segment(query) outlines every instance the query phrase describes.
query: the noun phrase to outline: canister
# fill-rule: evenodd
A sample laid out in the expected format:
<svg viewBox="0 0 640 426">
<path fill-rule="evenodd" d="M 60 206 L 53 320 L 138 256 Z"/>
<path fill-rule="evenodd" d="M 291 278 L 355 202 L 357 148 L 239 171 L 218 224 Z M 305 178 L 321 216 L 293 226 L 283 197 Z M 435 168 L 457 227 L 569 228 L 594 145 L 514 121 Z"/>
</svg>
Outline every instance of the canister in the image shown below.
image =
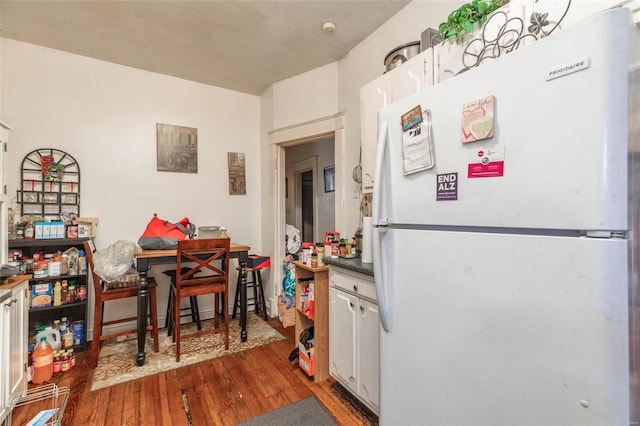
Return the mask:
<svg viewBox="0 0 640 426">
<path fill-rule="evenodd" d="M 50 263 L 49 261 L 48 272 L 49 276 L 57 276 L 61 275 L 61 262 L 59 261 L 51 261 Z"/>
<path fill-rule="evenodd" d="M 71 323 L 71 328 L 73 335 L 73 345 L 83 345 L 85 342 L 85 320 L 78 320 Z"/>
</svg>

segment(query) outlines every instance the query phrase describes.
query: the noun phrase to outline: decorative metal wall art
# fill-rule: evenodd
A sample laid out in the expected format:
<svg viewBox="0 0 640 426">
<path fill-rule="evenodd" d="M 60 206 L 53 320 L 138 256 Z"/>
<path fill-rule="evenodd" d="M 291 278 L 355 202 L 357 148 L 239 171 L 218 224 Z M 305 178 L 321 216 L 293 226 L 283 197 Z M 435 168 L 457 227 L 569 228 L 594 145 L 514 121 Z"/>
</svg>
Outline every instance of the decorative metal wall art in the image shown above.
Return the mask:
<svg viewBox="0 0 640 426">
<path fill-rule="evenodd" d="M 462 67 L 457 70 L 447 69 L 443 70 L 443 74 L 456 75 L 478 66 L 487 61 L 492 60 L 518 49 L 522 46 L 548 36 L 556 30 L 561 28 L 561 24 L 571 6 L 571 0 L 566 0 L 564 7 L 558 8 L 560 2 L 549 3 L 542 0 L 535 0 L 534 9 L 529 18 L 529 25 L 525 27 L 525 22 L 521 17 L 515 16 L 510 17 L 505 9 L 500 9 L 491 15 L 480 32 L 479 36 L 472 39 L 467 43 L 462 54 Z M 545 11 L 536 10 L 536 6 L 541 7 L 548 7 L 555 6 L 554 10 L 549 9 Z"/>
</svg>

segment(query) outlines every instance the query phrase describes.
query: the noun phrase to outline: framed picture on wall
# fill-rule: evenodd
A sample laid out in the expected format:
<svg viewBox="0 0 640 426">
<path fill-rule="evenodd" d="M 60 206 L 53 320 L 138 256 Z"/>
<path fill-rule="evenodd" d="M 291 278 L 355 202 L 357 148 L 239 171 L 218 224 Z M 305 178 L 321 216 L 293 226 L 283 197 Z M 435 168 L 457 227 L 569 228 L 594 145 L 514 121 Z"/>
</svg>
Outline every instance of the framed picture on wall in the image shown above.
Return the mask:
<svg viewBox="0 0 640 426">
<path fill-rule="evenodd" d="M 188 127 L 159 123 L 156 124 L 157 138 L 157 171 L 181 172 L 186 173 L 197 173 L 197 129 Z"/>
<path fill-rule="evenodd" d="M 245 158 L 245 153 L 228 152 L 228 163 L 229 185 L 229 191 L 230 195 L 246 195 L 246 181 Z"/>
<path fill-rule="evenodd" d="M 334 165 L 332 165 L 324 168 L 324 180 L 325 192 L 331 192 L 335 191 L 335 169 Z"/>
</svg>

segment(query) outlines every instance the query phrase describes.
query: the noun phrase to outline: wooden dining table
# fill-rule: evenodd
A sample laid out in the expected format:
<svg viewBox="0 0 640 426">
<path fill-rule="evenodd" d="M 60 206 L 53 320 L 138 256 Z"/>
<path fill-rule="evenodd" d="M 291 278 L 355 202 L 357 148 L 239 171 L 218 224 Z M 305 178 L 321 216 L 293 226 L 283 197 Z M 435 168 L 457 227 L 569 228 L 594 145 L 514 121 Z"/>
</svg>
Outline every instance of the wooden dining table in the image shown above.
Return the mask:
<svg viewBox="0 0 640 426">
<path fill-rule="evenodd" d="M 136 267 L 140 278 L 139 283 L 137 317 L 137 331 L 138 351 L 136 362 L 138 366 L 144 365 L 146 357 L 145 354 L 145 343 L 147 323 L 147 315 L 149 299 L 148 288 L 148 280 L 147 275 L 150 267 L 155 265 L 172 264 L 176 264 L 177 260 L 177 249 L 172 249 L 168 250 L 144 250 L 134 255 L 136 262 Z M 239 275 L 239 286 L 241 310 L 240 314 L 241 338 L 241 342 L 246 342 L 248 336 L 246 328 L 247 318 L 246 312 L 247 304 L 246 269 L 250 247 L 249 246 L 231 242 L 230 249 L 230 258 L 237 258 L 240 266 Z M 228 305 L 224 308 L 224 315 L 227 315 Z"/>
</svg>

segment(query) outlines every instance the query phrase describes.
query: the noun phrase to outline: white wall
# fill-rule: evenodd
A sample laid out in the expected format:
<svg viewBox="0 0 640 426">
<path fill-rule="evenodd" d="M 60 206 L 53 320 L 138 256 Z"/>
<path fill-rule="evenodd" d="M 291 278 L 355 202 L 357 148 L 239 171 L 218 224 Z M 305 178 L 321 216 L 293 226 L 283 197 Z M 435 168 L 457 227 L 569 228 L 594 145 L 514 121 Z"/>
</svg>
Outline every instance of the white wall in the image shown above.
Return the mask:
<svg viewBox="0 0 640 426">
<path fill-rule="evenodd" d="M 338 112 L 338 63 L 334 62 L 288 79 L 272 84 L 273 102 L 273 121 L 270 128 L 262 129 L 268 131 L 332 115 Z"/>
<path fill-rule="evenodd" d="M 250 245 L 253 251 L 261 252 L 261 203 L 262 195 L 260 129 L 260 97 L 152 73 L 2 38 L 1 101 L 3 119 L 12 126 L 8 180 L 13 201 L 19 185 L 19 170 L 22 159 L 28 152 L 38 148 L 51 147 L 67 151 L 79 161 L 81 172 L 81 215 L 100 218 L 96 242 L 99 249 L 121 239 L 136 241 L 154 212 L 166 220 L 177 220 L 186 215 L 197 225 L 225 225 L 234 241 Z M 198 128 L 198 174 L 156 172 L 156 122 Z M 227 155 L 229 151 L 246 153 L 247 196 L 229 196 L 227 172 Z M 168 286 L 161 285 L 159 291 L 160 314 L 163 319 Z M 121 309 L 136 309 L 133 303 Z M 160 282 L 165 277 L 155 273 Z"/>
</svg>

